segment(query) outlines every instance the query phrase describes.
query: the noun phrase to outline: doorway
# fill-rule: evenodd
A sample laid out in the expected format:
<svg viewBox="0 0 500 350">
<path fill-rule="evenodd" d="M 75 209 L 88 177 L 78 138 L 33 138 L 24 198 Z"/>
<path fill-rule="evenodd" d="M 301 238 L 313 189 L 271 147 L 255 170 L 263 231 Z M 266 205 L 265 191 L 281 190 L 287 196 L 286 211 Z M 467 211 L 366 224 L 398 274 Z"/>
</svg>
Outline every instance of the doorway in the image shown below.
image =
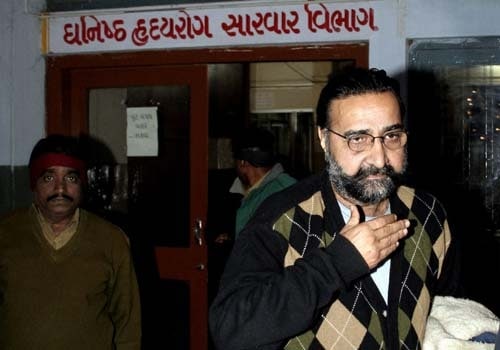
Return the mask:
<svg viewBox="0 0 500 350">
<path fill-rule="evenodd" d="M 47 58 L 47 132 L 86 136 L 96 140 L 118 160 L 113 167 L 98 163 L 94 169 L 96 177 L 111 179 L 116 180 L 105 206 L 92 209 L 101 212 L 122 226 L 130 237 L 144 301 L 143 316 L 144 349 L 183 349 L 201 350 L 209 348 L 207 316 L 209 301 L 207 288 L 210 278 L 217 280 L 217 274 L 208 274 L 210 267 L 222 269 L 206 259 L 209 254 L 208 212 L 219 192 L 213 190 L 220 177 L 219 168 L 208 168 L 213 149 L 209 147 L 209 138 L 230 138 L 234 128 L 244 127 L 252 120 L 249 106 L 248 63 L 257 62 L 352 61 L 354 65 L 366 67 L 368 63 L 368 46 L 364 43 L 306 47 L 280 47 L 233 49 L 228 52 L 218 49 L 89 55 L 53 56 Z M 141 156 L 132 156 L 127 150 L 130 146 L 123 138 L 128 110 L 136 107 L 145 108 L 157 119 L 158 132 L 156 140 L 159 152 Z M 208 70 L 237 62 L 242 68 L 242 89 L 236 104 L 223 95 L 229 90 L 223 86 L 217 94 L 213 94 L 216 87 L 209 82 Z M 101 146 L 95 153 L 95 163 L 104 153 Z M 224 113 L 225 104 L 234 107 L 231 113 Z M 120 211 L 116 217 L 111 216 L 109 208 Z M 218 96 L 219 102 L 214 106 L 214 96 Z M 94 188 L 94 200 L 98 191 L 99 186 Z M 126 183 L 119 177 L 126 173 Z"/>
</svg>

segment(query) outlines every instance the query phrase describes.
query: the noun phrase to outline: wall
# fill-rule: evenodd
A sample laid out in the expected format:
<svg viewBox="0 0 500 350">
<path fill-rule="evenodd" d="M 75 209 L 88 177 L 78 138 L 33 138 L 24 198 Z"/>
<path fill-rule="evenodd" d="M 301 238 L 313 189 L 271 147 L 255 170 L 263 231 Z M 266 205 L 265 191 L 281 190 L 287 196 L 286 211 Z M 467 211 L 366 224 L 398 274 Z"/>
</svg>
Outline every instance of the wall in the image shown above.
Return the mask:
<svg viewBox="0 0 500 350">
<path fill-rule="evenodd" d="M 33 2 L 34 8 L 26 9 L 24 1 L 12 0 L 1 0 L 0 6 L 0 79 L 0 212 L 15 207 L 29 203 L 30 197 L 26 168 L 30 152 L 34 144 L 44 134 L 44 60 L 40 53 L 40 22 L 38 16 L 28 12 L 36 8 L 37 2 Z"/>
<path fill-rule="evenodd" d="M 40 22 L 37 13 L 44 7 L 45 1 L 39 0 L 1 0 L 0 5 L 0 45 L 1 49 L 0 54 L 0 199 L 0 212 L 29 202 L 29 194 L 27 187 L 26 166 L 30 152 L 34 144 L 44 133 L 44 73 L 45 69 L 44 60 L 40 53 Z M 368 3 L 381 9 L 377 20 L 380 31 L 368 34 L 370 65 L 386 69 L 389 73 L 398 75 L 404 84 L 405 76 L 407 39 L 416 38 L 427 38 L 475 36 L 492 36 L 500 34 L 500 0 L 375 0 Z M 200 8 L 211 4 L 200 4 Z"/>
<path fill-rule="evenodd" d="M 250 111 L 253 113 L 260 113 L 268 111 L 313 111 L 321 89 L 327 81 L 328 74 L 332 71 L 332 62 L 319 62 L 275 62 L 255 63 L 250 65 Z"/>
</svg>

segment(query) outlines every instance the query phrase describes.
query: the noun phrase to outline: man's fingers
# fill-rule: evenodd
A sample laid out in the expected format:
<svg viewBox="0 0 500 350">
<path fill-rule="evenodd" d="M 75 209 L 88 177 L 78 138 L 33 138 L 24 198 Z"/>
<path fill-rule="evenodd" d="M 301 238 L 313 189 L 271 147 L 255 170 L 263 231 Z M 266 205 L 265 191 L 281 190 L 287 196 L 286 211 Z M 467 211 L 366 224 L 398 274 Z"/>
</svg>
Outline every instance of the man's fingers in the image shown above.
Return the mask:
<svg viewBox="0 0 500 350">
<path fill-rule="evenodd" d="M 398 220 L 396 215 L 392 214 L 385 215 L 366 222 L 360 223 L 360 214 L 358 210 L 355 206 L 350 206 L 351 216 L 345 227 L 341 230 L 341 234 L 349 240 L 358 250 L 363 257 L 370 268 L 376 267 L 378 263 L 384 259 L 397 248 L 399 240 L 407 234 L 410 221 L 406 219 Z"/>
<path fill-rule="evenodd" d="M 408 230 L 407 230 L 410 225 L 410 221 L 406 219 L 395 221 L 384 226 L 382 226 L 377 229 L 375 229 L 375 233 L 378 239 L 380 240 L 390 236 L 396 233 L 399 236 L 398 239 L 402 237 L 407 234 Z"/>
<path fill-rule="evenodd" d="M 380 251 L 381 260 L 385 259 L 388 256 L 393 252 L 394 252 L 399 245 L 399 241 L 397 240 L 394 241 L 394 242 L 388 245 L 384 248 L 381 248 Z"/>
<path fill-rule="evenodd" d="M 406 235 L 407 231 L 408 230 L 405 229 L 398 231 L 379 239 L 379 243 L 381 248 L 394 244 L 397 242 Z"/>
<path fill-rule="evenodd" d="M 394 214 L 387 214 L 382 216 L 381 216 L 367 222 L 372 229 L 375 230 L 385 227 L 397 221 L 397 216 Z"/>
<path fill-rule="evenodd" d="M 401 220 L 392 224 L 388 225 L 388 227 L 379 229 L 377 232 L 379 244 L 379 248 L 381 249 L 381 253 L 384 250 L 389 250 L 389 253 L 396 249 L 399 244 L 399 240 L 406 236 L 408 232 L 409 220 Z M 379 233 L 383 232 L 383 234 Z"/>
</svg>

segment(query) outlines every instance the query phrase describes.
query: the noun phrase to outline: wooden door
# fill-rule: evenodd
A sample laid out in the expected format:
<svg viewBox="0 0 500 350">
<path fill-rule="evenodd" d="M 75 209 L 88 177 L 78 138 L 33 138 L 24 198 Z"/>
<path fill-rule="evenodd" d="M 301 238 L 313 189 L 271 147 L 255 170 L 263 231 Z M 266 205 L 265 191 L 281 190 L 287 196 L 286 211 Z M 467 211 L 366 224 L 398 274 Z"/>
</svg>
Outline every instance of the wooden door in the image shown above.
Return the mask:
<svg viewBox="0 0 500 350">
<path fill-rule="evenodd" d="M 147 286 L 142 294 L 144 313 L 144 349 L 190 349 L 203 350 L 208 349 L 206 319 L 208 308 L 206 300 L 206 282 L 207 270 L 200 266 L 206 258 L 205 245 L 197 246 L 193 235 L 198 217 L 205 221 L 207 196 L 207 155 L 208 131 L 207 96 L 209 92 L 206 73 L 202 73 L 206 64 L 290 61 L 329 61 L 336 62 L 351 60 L 357 66 L 368 67 L 368 44 L 364 42 L 320 45 L 230 48 L 212 48 L 189 50 L 156 50 L 141 52 L 104 53 L 47 56 L 46 93 L 47 122 L 46 133 L 87 134 L 96 127 L 89 124 L 89 115 L 98 114 L 95 119 L 98 123 L 109 116 L 107 111 L 94 111 L 88 108 L 95 92 L 112 106 L 111 111 L 145 104 L 151 106 L 160 103 L 160 107 L 166 104 L 165 99 L 157 100 L 153 93 L 173 95 L 167 91 L 160 92 L 161 88 L 150 88 L 152 98 L 127 99 L 129 90 L 141 91 L 141 86 L 166 86 L 173 85 L 189 86 L 189 113 L 185 113 L 188 117 L 189 150 L 183 149 L 184 160 L 189 159 L 190 168 L 186 175 L 190 192 L 184 196 L 189 202 L 189 218 L 184 225 L 184 245 L 161 242 L 169 238 L 172 224 L 155 211 L 178 205 L 174 196 L 155 191 L 157 185 L 151 185 L 146 192 L 152 200 L 135 203 L 128 197 L 122 200 L 131 205 L 125 219 L 121 216 L 110 218 L 128 227 L 135 255 L 139 261 L 139 275 L 143 286 Z M 158 175 L 160 185 L 173 184 L 162 173 L 161 163 L 150 159 L 142 159 L 144 164 L 154 163 L 148 176 Z M 127 166 L 116 167 L 115 172 L 121 174 L 124 167 L 127 175 L 140 174 L 141 159 L 126 159 Z M 109 138 L 118 133 L 116 122 L 101 126 L 99 130 L 109 131 Z M 124 193 L 134 192 L 132 184 L 134 176 L 130 177 Z M 159 228 L 155 229 L 149 221 L 150 216 L 156 218 Z M 123 94 L 123 98 L 115 97 L 114 88 L 128 90 L 117 92 Z M 210 123 L 222 122 L 217 116 L 210 116 Z M 108 174 L 109 168 L 101 166 L 102 173 Z M 175 149 L 167 146 L 164 151 Z M 152 204 L 153 210 L 146 210 Z"/>
<path fill-rule="evenodd" d="M 87 134 L 89 139 L 89 150 L 92 154 L 91 169 L 93 192 L 110 199 L 106 204 L 91 208 L 122 227 L 129 236 L 139 279 L 143 317 L 143 349 L 206 349 L 208 336 L 207 315 L 207 252 L 203 234 L 207 205 L 208 94 L 206 65 L 189 66 L 74 69 L 69 76 L 69 131 L 73 135 Z M 126 128 L 131 109 L 140 107 L 157 114 L 157 143 L 157 154 L 143 155 L 140 150 L 130 150 L 133 146 Z M 100 182 L 104 171 L 113 172 L 104 181 L 122 182 L 121 190 L 106 195 Z M 91 205 L 104 202 L 94 198 Z M 123 196 L 116 201 L 108 196 Z M 116 203 L 119 210 L 110 210 Z M 142 156 L 131 156 L 135 152 Z"/>
</svg>

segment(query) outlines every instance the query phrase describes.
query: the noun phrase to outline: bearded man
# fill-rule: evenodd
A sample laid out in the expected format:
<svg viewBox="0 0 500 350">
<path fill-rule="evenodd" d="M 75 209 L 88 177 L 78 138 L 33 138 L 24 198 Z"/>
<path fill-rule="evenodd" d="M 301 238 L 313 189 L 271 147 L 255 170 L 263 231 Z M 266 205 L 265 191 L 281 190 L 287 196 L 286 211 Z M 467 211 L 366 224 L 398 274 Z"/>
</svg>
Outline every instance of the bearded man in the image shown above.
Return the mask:
<svg viewBox="0 0 500 350">
<path fill-rule="evenodd" d="M 435 295 L 460 295 L 461 290 L 457 273 L 455 241 L 450 232 L 444 208 L 433 195 L 402 185 L 407 163 L 407 132 L 403 124 L 404 109 L 397 82 L 382 70 L 357 68 L 330 77 L 319 98 L 316 111 L 318 135 L 327 165 L 325 171 L 289 187 L 264 202 L 239 236 L 222 277 L 218 294 L 211 306 L 209 323 L 217 349 L 421 349 L 428 314 Z"/>
</svg>

